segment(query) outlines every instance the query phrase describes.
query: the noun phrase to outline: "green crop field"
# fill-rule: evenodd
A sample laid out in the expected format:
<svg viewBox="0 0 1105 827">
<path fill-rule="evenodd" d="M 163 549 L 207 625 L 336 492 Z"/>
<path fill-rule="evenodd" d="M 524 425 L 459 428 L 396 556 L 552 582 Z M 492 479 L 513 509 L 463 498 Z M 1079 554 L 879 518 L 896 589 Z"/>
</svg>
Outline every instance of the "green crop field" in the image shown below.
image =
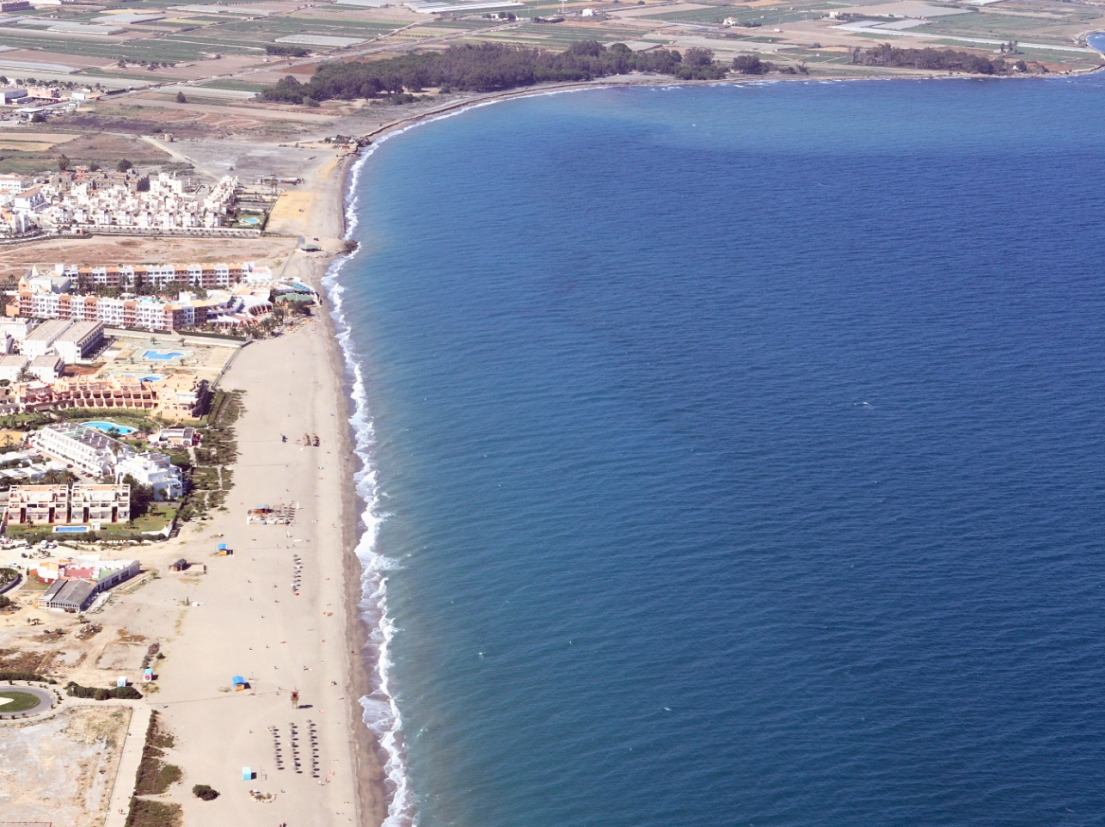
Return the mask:
<svg viewBox="0 0 1105 827">
<path fill-rule="evenodd" d="M 200 88 L 223 89 L 239 91 L 247 91 L 258 92 L 268 87 L 268 84 L 252 83 L 243 81 L 225 80 L 218 80 L 202 84 Z"/>
<path fill-rule="evenodd" d="M 184 35 L 176 35 L 128 41 L 75 38 L 62 35 L 55 37 L 16 34 L 7 28 L 0 28 L 0 45 L 24 49 L 44 50 L 54 55 L 64 55 L 68 54 L 109 59 L 124 57 L 129 60 L 140 60 L 164 62 L 175 62 L 200 59 L 215 53 L 232 54 L 256 54 L 264 47 L 260 45 L 253 49 L 237 46 L 232 43 Z"/>
</svg>

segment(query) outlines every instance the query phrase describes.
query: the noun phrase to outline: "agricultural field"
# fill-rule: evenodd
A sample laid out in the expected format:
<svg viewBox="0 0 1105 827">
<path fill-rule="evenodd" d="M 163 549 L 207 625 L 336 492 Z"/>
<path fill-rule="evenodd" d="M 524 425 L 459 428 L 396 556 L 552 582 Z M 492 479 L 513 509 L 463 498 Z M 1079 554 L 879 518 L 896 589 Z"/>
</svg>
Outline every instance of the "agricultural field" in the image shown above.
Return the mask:
<svg viewBox="0 0 1105 827">
<path fill-rule="evenodd" d="M 134 136 L 105 134 L 93 135 L 72 134 L 0 133 L 0 173 L 16 173 L 31 174 L 55 167 L 62 154 L 74 163 L 88 164 L 95 163 L 108 169 L 123 158 L 144 167 L 157 167 L 171 160 L 168 156 L 152 145 Z M 21 141 L 27 137 L 49 139 L 38 141 Z"/>
<path fill-rule="evenodd" d="M 900 72 L 854 60 L 853 52 L 885 44 L 904 49 L 943 48 L 996 58 L 1007 46 L 1036 73 L 1086 70 L 1102 66 L 1102 55 L 1086 46 L 1086 34 L 1105 29 L 1105 6 L 1055 0 L 996 0 L 980 6 L 970 0 L 812 0 L 805 2 L 710 0 L 630 0 L 596 3 L 535 0 L 501 10 L 475 9 L 425 14 L 403 4 L 374 8 L 332 3 L 308 5 L 262 0 L 222 5 L 164 0 L 109 0 L 95 7 L 68 5 L 0 17 L 0 73 L 23 84 L 46 83 L 107 93 L 103 99 L 51 120 L 49 134 L 101 132 L 133 139 L 127 147 L 92 141 L 62 143 L 0 135 L 0 172 L 29 172 L 53 165 L 62 153 L 83 163 L 112 163 L 119 157 L 154 166 L 167 160 L 152 145 L 138 146 L 136 137 L 170 132 L 183 141 L 240 139 L 287 142 L 330 134 L 359 134 L 366 124 L 402 116 L 387 100 L 266 103 L 256 96 L 289 75 L 306 84 L 321 64 L 333 61 L 387 59 L 420 50 L 442 50 L 454 45 L 488 43 L 563 51 L 582 41 L 629 44 L 633 50 L 707 48 L 723 66 L 740 56 L 764 56 L 777 70 L 849 77 Z M 405 106 L 447 102 L 449 93 L 419 91 L 401 101 Z"/>
</svg>

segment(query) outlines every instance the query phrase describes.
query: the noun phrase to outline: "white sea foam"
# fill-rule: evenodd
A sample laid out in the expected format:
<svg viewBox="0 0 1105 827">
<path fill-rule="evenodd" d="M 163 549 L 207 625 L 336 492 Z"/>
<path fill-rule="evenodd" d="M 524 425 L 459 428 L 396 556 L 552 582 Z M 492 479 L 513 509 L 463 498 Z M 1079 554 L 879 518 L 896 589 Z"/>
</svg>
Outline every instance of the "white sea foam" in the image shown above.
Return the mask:
<svg viewBox="0 0 1105 827">
<path fill-rule="evenodd" d="M 389 800 L 384 827 L 407 827 L 415 822 L 413 802 L 409 789 L 401 714 L 391 688 L 391 663 L 389 650 L 396 628 L 387 611 L 387 571 L 395 565 L 377 551 L 377 539 L 380 527 L 386 515 L 380 508 L 380 496 L 374 458 L 375 435 L 360 363 L 351 335 L 351 328 L 343 312 L 343 288 L 339 277 L 351 255 L 334 262 L 322 282 L 327 293 L 339 343 L 343 354 L 353 407 L 349 421 L 354 435 L 354 449 L 361 463 L 355 478 L 356 491 L 365 504 L 361 518 L 365 529 L 356 549 L 362 568 L 360 615 L 369 631 L 365 650 L 371 681 L 371 692 L 360 699 L 364 722 L 377 739 L 384 754 L 384 770 Z M 357 187 L 363 167 L 382 140 L 371 147 L 355 164 L 351 174 L 346 203 L 346 238 L 350 240 L 357 224 Z"/>
</svg>

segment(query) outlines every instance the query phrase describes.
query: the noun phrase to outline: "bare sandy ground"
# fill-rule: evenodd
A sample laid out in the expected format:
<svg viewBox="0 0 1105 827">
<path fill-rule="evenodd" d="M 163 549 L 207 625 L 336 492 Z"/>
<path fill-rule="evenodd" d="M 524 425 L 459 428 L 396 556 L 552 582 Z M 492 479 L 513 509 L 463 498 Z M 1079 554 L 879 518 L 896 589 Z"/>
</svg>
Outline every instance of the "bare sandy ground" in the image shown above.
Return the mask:
<svg viewBox="0 0 1105 827">
<path fill-rule="evenodd" d="M 86 239 L 53 239 L 43 242 L 0 247 L 0 276 L 22 276 L 32 265 L 51 270 L 56 263 L 96 265 L 155 263 L 201 263 L 251 261 L 276 268 L 282 265 L 295 246 L 295 238 L 250 238 L 220 239 L 188 238 L 137 238 L 110 236 L 93 236 Z"/>
<path fill-rule="evenodd" d="M 124 706 L 101 706 L 79 705 L 46 719 L 5 722 L 0 729 L 0 817 L 6 822 L 49 822 L 58 827 L 80 827 L 102 823 L 114 782 L 122 743 L 132 711 Z"/>
</svg>

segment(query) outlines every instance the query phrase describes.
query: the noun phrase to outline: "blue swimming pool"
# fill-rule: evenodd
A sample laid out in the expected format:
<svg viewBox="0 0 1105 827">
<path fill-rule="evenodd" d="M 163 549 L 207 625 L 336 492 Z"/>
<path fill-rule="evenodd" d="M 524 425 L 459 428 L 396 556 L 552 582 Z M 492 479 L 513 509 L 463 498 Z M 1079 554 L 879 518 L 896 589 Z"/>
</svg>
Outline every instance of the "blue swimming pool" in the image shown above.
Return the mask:
<svg viewBox="0 0 1105 827">
<path fill-rule="evenodd" d="M 106 421 L 89 421 L 81 423 L 83 426 L 100 430 L 106 433 L 116 432 L 120 435 L 125 436 L 135 432 L 135 428 Z"/>
<path fill-rule="evenodd" d="M 181 358 L 187 355 L 183 352 L 175 351 L 166 351 L 148 350 L 143 353 L 143 358 L 154 361 L 169 361 Z"/>
<path fill-rule="evenodd" d="M 54 533 L 87 533 L 91 529 L 87 526 L 54 526 Z"/>
<path fill-rule="evenodd" d="M 140 381 L 147 382 L 152 382 L 161 381 L 165 377 L 157 374 L 151 374 L 144 376 L 140 377 Z"/>
</svg>

